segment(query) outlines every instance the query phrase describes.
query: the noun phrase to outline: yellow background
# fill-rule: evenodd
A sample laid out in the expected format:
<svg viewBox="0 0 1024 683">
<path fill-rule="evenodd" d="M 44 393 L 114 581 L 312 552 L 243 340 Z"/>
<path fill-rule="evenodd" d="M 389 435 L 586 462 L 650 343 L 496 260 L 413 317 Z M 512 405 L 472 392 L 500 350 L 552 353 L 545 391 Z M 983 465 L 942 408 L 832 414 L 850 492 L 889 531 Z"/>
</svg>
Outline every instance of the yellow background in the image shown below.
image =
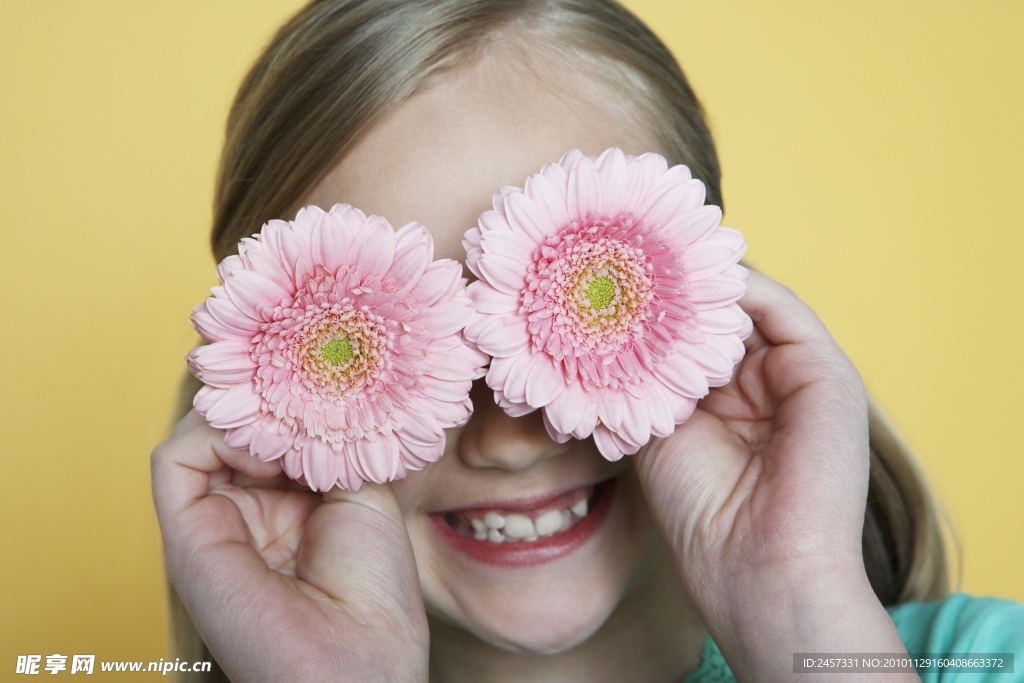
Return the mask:
<svg viewBox="0 0 1024 683">
<path fill-rule="evenodd" d="M 0 671 L 11 672 L 16 654 L 93 653 L 100 659 L 157 659 L 165 655 L 166 626 L 160 540 L 150 498 L 148 454 L 165 433 L 184 354 L 196 342 L 186 317 L 215 281 L 207 245 L 212 181 L 227 108 L 244 71 L 274 28 L 299 5 L 295 0 L 146 1 L 5 0 L 0 9 L 0 194 L 2 202 L 0 377 L 3 449 Z M 751 263 L 790 285 L 817 310 L 865 375 L 869 387 L 915 449 L 958 532 L 963 546 L 963 590 L 1024 600 L 1024 463 L 1021 430 L 1024 396 L 1021 251 L 1024 221 L 1024 4 L 1017 2 L 697 2 L 627 1 L 671 45 L 707 108 L 723 160 L 727 223 L 746 232 Z"/>
</svg>

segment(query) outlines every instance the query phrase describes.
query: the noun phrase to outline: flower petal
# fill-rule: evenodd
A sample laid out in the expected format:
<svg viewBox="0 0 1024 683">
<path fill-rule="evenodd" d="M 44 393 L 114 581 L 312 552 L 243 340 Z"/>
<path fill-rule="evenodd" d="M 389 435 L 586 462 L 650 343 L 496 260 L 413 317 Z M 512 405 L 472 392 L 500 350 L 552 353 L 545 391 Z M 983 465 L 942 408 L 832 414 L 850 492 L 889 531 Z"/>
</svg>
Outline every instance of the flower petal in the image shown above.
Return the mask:
<svg viewBox="0 0 1024 683">
<path fill-rule="evenodd" d="M 529 347 L 530 338 L 526 319 L 520 316 L 501 317 L 497 316 L 477 316 L 467 327 L 465 333 L 467 339 L 478 346 L 484 353 L 499 358 L 503 358 L 524 353 Z"/>
<path fill-rule="evenodd" d="M 407 443 L 427 446 L 437 443 L 439 439 L 443 438 L 443 430 L 434 418 L 427 412 L 411 410 L 404 413 L 402 420 L 402 436 Z"/>
<path fill-rule="evenodd" d="M 620 435 L 626 440 L 634 444 L 646 444 L 651 438 L 651 417 L 646 403 L 642 398 L 638 399 L 627 395 L 623 401 L 625 407 L 626 417 L 623 421 Z"/>
<path fill-rule="evenodd" d="M 346 264 L 349 260 L 349 252 L 352 248 L 355 235 L 354 227 L 343 219 L 351 213 L 338 210 L 336 206 L 330 214 L 324 214 L 317 219 L 312 228 L 310 238 L 310 248 L 313 265 L 321 265 L 332 274 L 336 274 L 339 268 Z"/>
<path fill-rule="evenodd" d="M 364 278 L 375 277 L 381 277 L 387 272 L 393 261 L 395 250 L 395 233 L 386 220 L 379 216 L 369 216 L 356 234 L 350 260 L 356 264 Z"/>
<path fill-rule="evenodd" d="M 224 290 L 233 303 L 242 311 L 251 317 L 257 317 L 266 308 L 276 306 L 290 293 L 269 278 L 250 270 L 235 270 L 228 278 L 224 285 Z"/>
<path fill-rule="evenodd" d="M 563 433 L 554 428 L 549 419 L 546 409 L 542 414 L 545 428 L 549 436 L 554 442 L 559 444 L 566 443 L 572 438 L 571 434 Z"/>
<path fill-rule="evenodd" d="M 252 424 L 247 424 L 239 427 L 231 428 L 225 431 L 224 441 L 225 445 L 231 448 L 242 450 L 250 448 L 251 440 L 255 432 Z"/>
<path fill-rule="evenodd" d="M 719 275 L 691 282 L 688 288 L 691 299 L 700 309 L 715 308 L 734 303 L 742 297 L 746 290 L 746 281 L 724 273 Z"/>
<path fill-rule="evenodd" d="M 645 199 L 659 177 L 665 173 L 668 167 L 665 159 L 660 155 L 652 153 L 647 153 L 627 161 L 628 172 L 626 189 L 623 195 L 623 205 L 629 207 L 639 207 L 641 203 Z"/>
<path fill-rule="evenodd" d="M 511 234 L 516 235 L 522 233 L 535 243 L 543 240 L 550 225 L 546 212 L 529 197 L 522 193 L 514 193 L 507 196 L 504 204 L 506 217 L 512 229 Z M 489 233 L 484 238 L 484 249 L 487 250 L 487 240 Z"/>
<path fill-rule="evenodd" d="M 725 307 L 702 310 L 697 317 L 698 328 L 705 332 L 713 334 L 737 334 L 748 326 L 749 318 L 745 312 L 737 306 L 727 306 Z"/>
<path fill-rule="evenodd" d="M 529 405 L 526 394 L 526 384 L 535 365 L 541 361 L 541 354 L 531 353 L 524 353 L 516 358 L 508 373 L 508 378 L 502 390 L 506 400 L 512 403 Z M 530 406 L 532 410 L 538 406 Z"/>
<path fill-rule="evenodd" d="M 583 153 L 578 149 L 574 148 L 563 154 L 557 165 L 559 167 L 566 173 L 566 178 L 572 168 L 578 161 L 580 159 L 584 157 Z"/>
<path fill-rule="evenodd" d="M 308 262 L 312 259 L 310 241 L 312 224 L 323 211 L 316 206 L 300 209 L 297 213 L 295 221 L 288 225 L 286 233 L 281 235 L 280 245 L 282 249 L 281 259 L 284 264 L 293 266 L 300 258 Z M 293 279 L 298 275 L 293 271 Z"/>
<path fill-rule="evenodd" d="M 336 482 L 336 471 L 333 465 L 336 458 L 344 457 L 334 453 L 329 445 L 318 439 L 310 439 L 304 442 L 302 452 L 302 469 L 308 486 L 314 491 L 326 491 L 332 488 Z"/>
<path fill-rule="evenodd" d="M 303 477 L 302 451 L 298 446 L 293 446 L 293 448 L 286 452 L 282 460 L 282 465 L 286 474 L 290 479 L 297 480 Z"/>
<path fill-rule="evenodd" d="M 678 251 L 684 249 L 720 225 L 722 214 L 721 209 L 713 205 L 704 205 L 691 210 L 681 212 L 664 224 L 664 233 Z"/>
<path fill-rule="evenodd" d="M 426 227 L 421 224 L 414 222 L 406 225 L 397 231 L 395 241 L 395 251 L 392 263 L 385 276 L 393 278 L 399 287 L 411 287 L 417 284 L 431 261 L 434 249 L 432 239 Z"/>
<path fill-rule="evenodd" d="M 561 228 L 569 224 L 569 219 L 566 206 L 564 178 L 560 191 L 548 178 L 541 174 L 535 174 L 526 181 L 524 191 L 546 215 L 546 231 L 552 227 Z"/>
<path fill-rule="evenodd" d="M 707 335 L 703 343 L 693 344 L 686 342 L 677 342 L 676 350 L 696 365 L 707 378 L 710 386 L 719 386 L 712 381 L 715 378 L 730 378 L 735 363 L 732 359 L 732 354 L 726 351 L 723 345 L 729 337 L 719 337 L 712 335 Z M 743 350 L 743 343 L 736 339 L 738 344 L 741 358 Z M 692 395 L 693 391 L 686 395 Z"/>
<path fill-rule="evenodd" d="M 659 180 L 655 187 L 636 211 L 637 216 L 646 220 L 651 224 L 655 226 L 663 227 L 679 215 L 688 209 L 693 200 L 694 184 L 685 180 L 670 183 Z M 674 167 L 669 173 L 677 168 L 684 167 Z"/>
<path fill-rule="evenodd" d="M 422 315 L 417 316 L 416 321 L 436 337 L 442 337 L 452 335 L 462 330 L 473 318 L 474 312 L 468 297 L 462 300 L 453 298 L 443 303 L 437 303 L 424 311 Z"/>
<path fill-rule="evenodd" d="M 603 209 L 604 213 L 611 217 L 617 216 L 625 209 L 624 202 L 626 193 L 628 168 L 625 156 L 619 148 L 612 148 L 607 150 L 599 156 L 595 165 L 599 173 L 604 203 Z"/>
<path fill-rule="evenodd" d="M 483 253 L 481 243 L 482 237 L 479 228 L 474 227 L 465 232 L 462 244 L 467 253 L 466 264 L 470 271 L 477 277 L 481 277 L 478 267 L 478 262 Z"/>
<path fill-rule="evenodd" d="M 471 380 L 447 381 L 425 375 L 420 377 L 417 386 L 424 395 L 434 399 L 449 402 L 460 401 L 470 393 Z"/>
<path fill-rule="evenodd" d="M 675 424 L 673 418 L 672 404 L 674 400 L 671 392 L 667 391 L 660 382 L 647 382 L 644 388 L 646 395 L 646 404 L 650 413 L 651 423 L 651 435 L 657 437 L 668 437 L 674 430 Z"/>
<path fill-rule="evenodd" d="M 249 268 L 271 279 L 287 292 L 292 286 L 292 281 L 290 275 L 276 256 L 272 253 L 259 241 L 249 239 L 243 241 L 239 248 L 241 252 L 244 248 L 244 256 Z"/>
<path fill-rule="evenodd" d="M 716 275 L 722 272 L 739 261 L 745 250 L 745 243 L 741 234 L 728 228 L 717 228 L 713 235 L 704 240 L 691 245 L 682 254 L 682 262 L 689 281 L 698 280 Z"/>
<path fill-rule="evenodd" d="M 520 305 L 520 300 L 518 296 L 498 290 L 483 281 L 477 281 L 470 284 L 467 288 L 467 293 L 476 311 L 487 314 L 497 314 L 512 313 L 518 310 Z"/>
<path fill-rule="evenodd" d="M 216 322 L 225 328 L 241 336 L 250 337 L 260 331 L 262 322 L 262 317 L 256 309 L 241 309 L 234 301 L 229 298 L 223 288 L 213 288 L 221 290 L 216 294 L 208 298 L 204 303 L 205 309 Z"/>
<path fill-rule="evenodd" d="M 593 213 L 601 215 L 603 207 L 603 196 L 599 174 L 593 162 L 585 157 L 581 157 L 573 166 L 569 173 L 567 199 L 567 212 L 571 221 L 579 221 Z"/>
<path fill-rule="evenodd" d="M 412 292 L 418 301 L 429 307 L 447 293 L 453 290 L 461 279 L 462 271 L 461 265 L 457 262 L 449 259 L 442 259 L 431 263 L 425 270 L 423 275 Z"/>
<path fill-rule="evenodd" d="M 478 261 L 477 266 L 483 279 L 497 289 L 509 294 L 519 294 L 525 286 L 525 279 L 526 273 L 517 260 L 496 254 L 486 254 Z"/>
<path fill-rule="evenodd" d="M 562 373 L 554 367 L 550 357 L 545 354 L 538 354 L 537 362 L 532 366 L 526 382 L 526 400 L 533 408 L 539 408 L 548 405 L 565 389 L 566 384 Z"/>
<path fill-rule="evenodd" d="M 251 357 L 251 344 L 246 341 L 221 341 L 195 348 L 188 354 L 188 361 L 193 373 L 206 384 L 226 388 L 232 384 L 243 383 L 254 377 L 256 366 Z"/>
<path fill-rule="evenodd" d="M 518 261 L 524 271 L 532 261 L 532 255 L 542 237 L 535 241 L 529 239 L 523 231 L 492 231 L 483 236 L 481 240 L 481 248 L 486 255 L 498 255 Z"/>
<path fill-rule="evenodd" d="M 652 370 L 657 378 L 666 384 L 669 389 L 683 396 L 694 398 L 702 398 L 707 395 L 709 390 L 706 376 L 691 359 L 676 352 L 664 361 L 655 365 Z"/>
<path fill-rule="evenodd" d="M 293 447 L 294 437 L 288 433 L 280 434 L 279 429 L 284 426 L 274 416 L 266 416 L 258 424 L 259 429 L 254 429 L 250 442 L 250 450 L 260 461 L 267 461 L 281 458 Z"/>
<path fill-rule="evenodd" d="M 241 257 L 237 255 L 229 255 L 219 263 L 216 270 L 220 282 L 223 283 L 230 274 L 236 270 L 243 269 L 245 264 Z"/>
<path fill-rule="evenodd" d="M 364 439 L 355 442 L 355 448 L 361 470 L 372 482 L 382 484 L 392 479 L 397 473 L 400 461 L 399 456 L 397 439 L 385 437 L 372 440 Z"/>
<path fill-rule="evenodd" d="M 602 424 L 598 424 L 595 428 L 593 433 L 594 441 L 601 455 L 610 461 L 616 461 L 620 459 L 625 455 L 632 455 L 638 450 L 640 446 L 627 443 L 617 434 Z"/>
<path fill-rule="evenodd" d="M 616 391 L 603 391 L 600 397 L 598 413 L 603 424 L 609 429 L 613 431 L 619 431 L 626 416 L 626 409 L 624 403 L 625 396 L 622 392 Z"/>
<path fill-rule="evenodd" d="M 367 217 L 364 212 L 348 204 L 339 203 L 332 206 L 328 213 L 333 217 L 349 227 L 353 235 L 357 229 L 366 221 Z"/>
<path fill-rule="evenodd" d="M 424 373 L 439 379 L 451 381 L 462 381 L 473 378 L 477 374 L 479 355 L 464 345 L 446 352 L 438 352 L 432 345 L 427 347 L 427 353 L 431 361 L 424 369 Z"/>
<path fill-rule="evenodd" d="M 253 336 L 258 330 L 258 324 L 250 318 L 238 314 L 239 318 L 245 319 L 253 328 L 248 332 L 224 325 L 213 317 L 204 305 L 193 313 L 189 321 L 193 327 L 206 341 L 213 342 L 236 340 L 240 335 Z M 230 303 L 231 308 L 237 313 L 237 309 Z"/>
<path fill-rule="evenodd" d="M 205 416 L 210 425 L 219 429 L 227 429 L 244 425 L 253 422 L 259 417 L 262 399 L 256 392 L 252 382 L 236 385 L 220 393 L 216 401 L 207 409 Z"/>
<path fill-rule="evenodd" d="M 579 382 L 574 382 L 565 387 L 551 403 L 545 406 L 545 416 L 557 431 L 567 434 L 572 434 L 582 422 L 587 411 L 588 397 Z"/>
</svg>

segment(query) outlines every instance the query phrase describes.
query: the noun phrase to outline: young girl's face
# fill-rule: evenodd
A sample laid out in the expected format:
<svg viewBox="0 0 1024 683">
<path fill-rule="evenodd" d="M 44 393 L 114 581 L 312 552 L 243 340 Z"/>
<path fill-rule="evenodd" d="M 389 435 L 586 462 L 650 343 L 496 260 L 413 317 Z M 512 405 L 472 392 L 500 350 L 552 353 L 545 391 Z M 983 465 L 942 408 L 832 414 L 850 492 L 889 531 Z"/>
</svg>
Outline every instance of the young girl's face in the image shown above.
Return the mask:
<svg viewBox="0 0 1024 683">
<path fill-rule="evenodd" d="M 588 638 L 608 617 L 627 593 L 641 583 L 661 550 L 629 462 L 611 463 L 601 458 L 590 440 L 557 444 L 548 437 L 539 412 L 512 419 L 494 404 L 493 394 L 480 379 L 473 390 L 474 415 L 464 428 L 449 431 L 446 453 L 441 460 L 393 485 L 414 547 L 424 598 L 433 616 L 460 627 L 495 645 L 534 652 L 559 652 Z M 454 72 L 438 85 L 407 100 L 362 139 L 303 202 L 326 208 L 341 201 L 386 218 L 396 227 L 415 220 L 426 225 L 434 236 L 435 256 L 464 260 L 463 234 L 491 204 L 492 194 L 504 185 L 522 185 L 526 178 L 574 147 L 592 155 L 614 146 L 632 154 L 663 150 L 627 97 L 564 70 L 544 82 L 524 64 L 494 55 L 479 66 Z M 530 532 L 524 518 L 545 532 L 558 522 L 554 535 L 510 542 L 514 533 Z M 503 543 L 481 538 L 480 527 L 505 522 Z"/>
</svg>

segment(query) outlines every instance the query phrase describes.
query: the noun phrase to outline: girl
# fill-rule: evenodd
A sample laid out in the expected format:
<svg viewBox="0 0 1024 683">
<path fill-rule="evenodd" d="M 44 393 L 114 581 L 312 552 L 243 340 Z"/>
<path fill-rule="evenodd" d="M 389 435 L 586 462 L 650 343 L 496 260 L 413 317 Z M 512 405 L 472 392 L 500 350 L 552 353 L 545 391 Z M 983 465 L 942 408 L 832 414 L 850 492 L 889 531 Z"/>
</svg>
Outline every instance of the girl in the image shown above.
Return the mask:
<svg viewBox="0 0 1024 683">
<path fill-rule="evenodd" d="M 537 411 L 515 419 L 505 414 L 481 381 L 474 390 L 471 422 L 449 433 L 445 458 L 395 484 L 316 494 L 284 478 L 279 461 L 263 462 L 225 446 L 222 434 L 191 411 L 152 455 L 153 483 L 172 591 L 175 654 L 189 660 L 216 659 L 212 680 L 591 681 L 773 680 L 794 677 L 794 653 L 1012 652 L 1024 642 L 1024 610 L 1011 603 L 948 597 L 944 551 L 931 502 L 907 454 L 868 404 L 859 375 L 814 314 L 790 290 L 752 273 L 742 305 L 755 327 L 732 383 L 713 392 L 675 433 L 616 463 L 601 458 L 591 440 L 554 443 Z M 615 146 L 632 155 L 652 151 L 685 165 L 707 186 L 707 203 L 721 205 L 717 159 L 699 104 L 675 61 L 649 29 L 611 0 L 323 0 L 311 3 L 282 28 L 245 79 L 231 113 L 216 194 L 213 250 L 219 260 L 268 219 L 293 216 L 300 206 L 348 203 L 399 226 L 414 220 L 430 226 L 438 257 L 463 258 L 462 237 L 500 186 L 515 185 L 571 148 L 593 155 Z M 583 521 L 533 549 L 527 541 L 503 546 L 458 535 L 457 528 L 475 520 L 565 509 Z M 197 387 L 191 380 L 182 394 L 189 405 Z M 906 671 L 889 680 L 918 680 Z"/>
</svg>

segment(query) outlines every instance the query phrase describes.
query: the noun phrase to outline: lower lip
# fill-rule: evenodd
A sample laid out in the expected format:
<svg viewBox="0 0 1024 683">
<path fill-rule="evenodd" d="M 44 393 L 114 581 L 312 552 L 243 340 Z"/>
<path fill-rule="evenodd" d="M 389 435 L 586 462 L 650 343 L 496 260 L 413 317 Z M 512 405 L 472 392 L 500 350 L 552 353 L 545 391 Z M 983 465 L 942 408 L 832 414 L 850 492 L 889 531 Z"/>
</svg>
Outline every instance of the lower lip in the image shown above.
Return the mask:
<svg viewBox="0 0 1024 683">
<path fill-rule="evenodd" d="M 496 543 L 481 541 L 459 534 L 444 519 L 444 514 L 431 514 L 430 518 L 435 530 L 449 546 L 477 561 L 488 564 L 502 566 L 528 566 L 552 561 L 568 554 L 583 544 L 596 533 L 611 508 L 616 490 L 616 478 L 600 484 L 603 490 L 597 503 L 587 516 L 566 532 L 532 542 Z"/>
</svg>

